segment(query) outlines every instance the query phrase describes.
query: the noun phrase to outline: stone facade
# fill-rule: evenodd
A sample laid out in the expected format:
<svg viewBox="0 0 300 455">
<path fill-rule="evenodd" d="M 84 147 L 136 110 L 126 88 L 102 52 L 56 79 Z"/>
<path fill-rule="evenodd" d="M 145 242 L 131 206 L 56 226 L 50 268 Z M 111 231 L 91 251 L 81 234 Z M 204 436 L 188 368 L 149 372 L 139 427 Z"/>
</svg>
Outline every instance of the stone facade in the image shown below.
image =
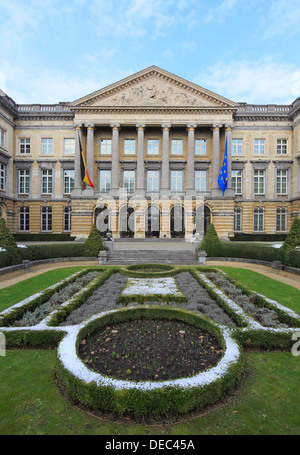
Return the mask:
<svg viewBox="0 0 300 455">
<path fill-rule="evenodd" d="M 115 238 L 122 237 L 183 237 L 187 239 L 202 238 L 209 222 L 213 222 L 220 238 L 228 239 L 238 232 L 272 234 L 288 232 L 293 219 L 300 215 L 300 98 L 288 106 L 236 103 L 159 68 L 153 66 L 73 102 L 53 105 L 19 105 L 0 90 L 0 202 L 1 212 L 13 233 L 68 232 L 79 238 L 86 238 L 94 221 L 103 234 L 109 228 Z M 218 178 L 227 144 L 228 184 L 223 196 L 218 183 Z M 95 188 L 82 183 L 79 138 L 81 142 L 87 170 Z"/>
</svg>

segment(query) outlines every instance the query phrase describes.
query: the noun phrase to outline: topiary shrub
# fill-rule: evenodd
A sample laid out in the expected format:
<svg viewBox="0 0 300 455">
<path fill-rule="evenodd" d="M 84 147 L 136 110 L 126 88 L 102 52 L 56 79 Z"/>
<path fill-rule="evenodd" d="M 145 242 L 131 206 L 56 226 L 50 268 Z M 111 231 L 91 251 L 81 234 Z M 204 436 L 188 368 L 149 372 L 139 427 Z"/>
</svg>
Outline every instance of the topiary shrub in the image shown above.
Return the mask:
<svg viewBox="0 0 300 455">
<path fill-rule="evenodd" d="M 9 265 L 13 265 L 21 263 L 22 259 L 17 245 L 15 240 L 8 227 L 4 218 L 0 218 L 0 247 L 7 251 L 8 252 L 10 257 L 9 264 Z"/>
<path fill-rule="evenodd" d="M 200 246 L 199 249 L 202 250 L 206 251 L 207 255 L 210 257 L 218 256 L 221 246 L 221 242 L 219 238 L 215 229 L 214 225 L 211 223 L 208 228 L 206 233 Z"/>
<path fill-rule="evenodd" d="M 90 231 L 88 238 L 85 243 L 85 245 L 84 252 L 85 256 L 90 257 L 98 256 L 99 251 L 104 249 L 102 240 L 100 234 L 100 233 L 95 224 L 93 224 Z"/>
<path fill-rule="evenodd" d="M 300 218 L 295 218 L 293 222 L 288 235 L 282 246 L 279 250 L 278 254 L 278 258 L 283 264 L 290 265 L 290 256 L 293 250 L 298 246 L 300 246 Z"/>
</svg>

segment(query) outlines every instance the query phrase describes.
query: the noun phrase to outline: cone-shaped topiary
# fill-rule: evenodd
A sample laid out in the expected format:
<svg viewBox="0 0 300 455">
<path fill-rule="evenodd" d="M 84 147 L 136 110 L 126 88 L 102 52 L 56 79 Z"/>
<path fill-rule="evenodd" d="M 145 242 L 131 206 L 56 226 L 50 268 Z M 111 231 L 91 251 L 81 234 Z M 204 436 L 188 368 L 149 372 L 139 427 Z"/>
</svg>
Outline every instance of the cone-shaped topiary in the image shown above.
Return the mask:
<svg viewBox="0 0 300 455">
<path fill-rule="evenodd" d="M 0 218 L 0 247 L 7 251 L 9 253 L 10 259 L 10 265 L 13 265 L 18 264 L 22 262 L 22 258 L 14 238 L 9 229 L 4 218 Z"/>
<path fill-rule="evenodd" d="M 290 263 L 290 255 L 292 251 L 296 246 L 300 246 L 300 218 L 295 218 L 293 222 L 288 235 L 282 246 L 279 250 L 278 255 L 278 259 L 284 264 L 289 265 Z"/>
<path fill-rule="evenodd" d="M 207 256 L 211 257 L 218 256 L 219 253 L 221 248 L 221 242 L 219 238 L 215 229 L 214 225 L 211 223 L 208 228 L 206 233 L 200 246 L 199 249 L 202 250 L 206 251 L 207 255 Z"/>
<path fill-rule="evenodd" d="M 85 243 L 85 251 L 84 249 L 85 256 L 91 257 L 98 256 L 99 251 L 104 249 L 102 240 L 100 234 L 100 233 L 95 224 L 93 224 L 90 231 L 88 238 Z"/>
</svg>

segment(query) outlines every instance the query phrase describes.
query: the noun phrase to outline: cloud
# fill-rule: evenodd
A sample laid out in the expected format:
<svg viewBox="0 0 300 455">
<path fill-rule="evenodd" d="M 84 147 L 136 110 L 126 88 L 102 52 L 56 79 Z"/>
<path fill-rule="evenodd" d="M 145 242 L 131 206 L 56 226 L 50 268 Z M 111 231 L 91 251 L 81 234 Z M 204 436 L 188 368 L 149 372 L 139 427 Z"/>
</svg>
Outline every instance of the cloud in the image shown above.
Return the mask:
<svg viewBox="0 0 300 455">
<path fill-rule="evenodd" d="M 227 16 L 229 12 L 239 4 L 240 7 L 240 5 L 243 0 L 223 0 L 220 5 L 210 8 L 204 18 L 204 21 L 208 24 L 217 21 L 219 22 L 224 20 Z"/>
<path fill-rule="evenodd" d="M 30 104 L 34 103 L 49 104 L 54 104 L 65 101 L 69 102 L 93 92 L 115 81 L 104 74 L 92 77 L 84 76 L 74 76 L 60 70 L 56 70 L 49 68 L 44 68 L 38 73 L 34 73 L 27 71 L 15 64 L 2 60 L 0 64 L 2 70 L 0 82 L 2 78 L 6 84 L 6 88 L 0 87 L 18 104 Z M 117 77 L 117 75 L 113 75 L 112 78 Z"/>
<path fill-rule="evenodd" d="M 277 35 L 285 36 L 289 37 L 299 32 L 300 12 L 300 5 L 299 0 L 276 0 L 272 1 L 268 11 L 265 16 L 267 19 L 265 22 L 265 31 L 263 34 L 263 39 L 270 39 Z"/>
<path fill-rule="evenodd" d="M 300 87 L 300 65 L 277 63 L 270 58 L 266 58 L 255 62 L 247 61 L 234 61 L 228 64 L 221 62 L 208 68 L 207 71 L 203 71 L 195 78 L 194 82 L 236 102 L 247 102 L 251 104 L 290 104 L 294 99 L 300 95 L 299 91 Z"/>
</svg>

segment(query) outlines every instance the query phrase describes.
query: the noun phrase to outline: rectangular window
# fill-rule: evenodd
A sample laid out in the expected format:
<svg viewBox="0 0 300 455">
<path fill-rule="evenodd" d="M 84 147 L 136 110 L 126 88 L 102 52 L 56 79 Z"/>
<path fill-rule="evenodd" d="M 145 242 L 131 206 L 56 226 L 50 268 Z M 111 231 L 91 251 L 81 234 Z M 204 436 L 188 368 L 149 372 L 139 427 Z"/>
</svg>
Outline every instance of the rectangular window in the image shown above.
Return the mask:
<svg viewBox="0 0 300 455">
<path fill-rule="evenodd" d="M 6 165 L 2 163 L 0 163 L 0 190 L 5 191 L 6 187 L 5 176 L 6 178 Z"/>
<path fill-rule="evenodd" d="M 195 142 L 195 155 L 206 155 L 206 147 L 207 143 L 206 139 L 196 139 Z"/>
<path fill-rule="evenodd" d="M 286 231 L 286 209 L 284 208 L 277 208 L 276 213 L 276 231 Z"/>
<path fill-rule="evenodd" d="M 0 146 L 4 148 L 5 146 L 5 129 L 4 131 L 1 127 L 0 130 Z"/>
<path fill-rule="evenodd" d="M 41 207 L 41 231 L 52 231 L 52 207 L 44 206 L 45 207 Z"/>
<path fill-rule="evenodd" d="M 63 230 L 66 231 L 71 231 L 71 207 L 67 206 L 69 207 L 64 207 L 63 216 Z"/>
<path fill-rule="evenodd" d="M 265 193 L 265 171 L 263 170 L 255 170 L 254 173 L 254 194 L 257 195 L 264 195 Z"/>
<path fill-rule="evenodd" d="M 196 170 L 195 173 L 195 191 L 198 192 L 205 192 L 207 188 L 206 183 L 206 174 L 207 174 L 205 170 Z"/>
<path fill-rule="evenodd" d="M 53 154 L 53 139 L 51 138 L 44 138 L 46 139 L 42 139 L 42 154 Z"/>
<path fill-rule="evenodd" d="M 183 190 L 183 174 L 181 170 L 175 170 L 171 171 L 171 191 L 174 192 L 182 192 Z"/>
<path fill-rule="evenodd" d="M 159 153 L 159 140 L 157 139 L 148 139 L 148 144 L 147 153 L 150 155 L 158 155 Z"/>
<path fill-rule="evenodd" d="M 19 210 L 19 230 L 22 231 L 29 231 L 29 207 L 20 207 Z"/>
<path fill-rule="evenodd" d="M 111 155 L 112 151 L 112 143 L 111 139 L 101 139 L 100 142 L 100 154 L 103 155 Z"/>
<path fill-rule="evenodd" d="M 279 196 L 279 194 L 286 195 L 287 193 L 287 170 L 277 170 L 276 183 L 276 191 Z"/>
<path fill-rule="evenodd" d="M 242 230 L 242 209 L 240 208 L 235 208 L 234 211 L 234 232 L 241 232 Z"/>
<path fill-rule="evenodd" d="M 111 188 L 111 170 L 100 170 L 99 175 L 100 188 L 99 189 L 100 192 L 109 192 Z"/>
<path fill-rule="evenodd" d="M 182 139 L 172 139 L 171 144 L 171 154 L 174 155 L 182 155 L 183 153 L 183 143 Z"/>
<path fill-rule="evenodd" d="M 70 194 L 73 189 L 74 189 L 74 170 L 64 170 L 64 194 Z"/>
<path fill-rule="evenodd" d="M 135 139 L 125 139 L 124 142 L 124 154 L 127 155 L 134 155 L 135 153 Z"/>
<path fill-rule="evenodd" d="M 261 155 L 265 153 L 265 140 L 263 139 L 255 139 L 254 142 L 254 154 L 259 155 Z"/>
<path fill-rule="evenodd" d="M 123 184 L 123 188 L 129 192 L 134 192 L 135 190 L 135 171 L 133 170 L 125 170 L 123 176 L 124 179 Z"/>
<path fill-rule="evenodd" d="M 75 139 L 73 138 L 65 138 L 64 141 L 64 154 L 69 155 L 74 155 L 75 153 Z"/>
<path fill-rule="evenodd" d="M 238 195 L 242 194 L 242 171 L 240 170 L 232 170 L 231 177 L 231 186 L 235 194 Z"/>
<path fill-rule="evenodd" d="M 239 155 L 243 153 L 243 140 L 241 139 L 232 139 L 232 155 Z"/>
<path fill-rule="evenodd" d="M 285 139 L 277 139 L 277 154 L 283 155 L 287 154 L 287 140 Z"/>
<path fill-rule="evenodd" d="M 30 139 L 21 138 L 19 142 L 19 153 L 22 154 L 30 154 Z"/>
<path fill-rule="evenodd" d="M 30 186 L 30 171 L 28 170 L 19 170 L 19 194 L 29 194 Z"/>
<path fill-rule="evenodd" d="M 258 207 L 254 209 L 254 231 L 256 231 L 260 232 L 264 230 L 264 209 Z"/>
<path fill-rule="evenodd" d="M 42 194 L 52 194 L 52 170 L 42 170 Z"/>
<path fill-rule="evenodd" d="M 148 171 L 147 172 L 147 192 L 158 192 L 159 190 L 159 171 L 157 170 L 150 170 Z"/>
</svg>

